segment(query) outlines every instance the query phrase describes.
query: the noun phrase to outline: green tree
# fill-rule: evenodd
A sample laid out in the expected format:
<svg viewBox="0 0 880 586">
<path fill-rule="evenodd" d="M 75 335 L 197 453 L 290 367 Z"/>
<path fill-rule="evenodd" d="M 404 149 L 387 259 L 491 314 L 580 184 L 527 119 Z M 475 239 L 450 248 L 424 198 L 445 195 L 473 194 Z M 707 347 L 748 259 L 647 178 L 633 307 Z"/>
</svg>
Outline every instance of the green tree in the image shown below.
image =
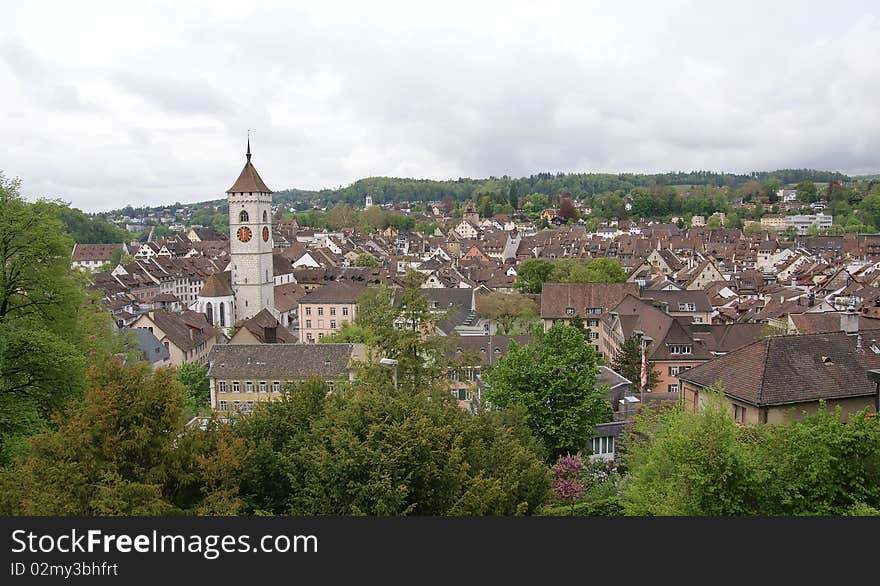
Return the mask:
<svg viewBox="0 0 880 586">
<path fill-rule="evenodd" d="M 354 262 L 353 261 L 353 266 L 358 267 L 376 267 L 380 266 L 379 261 L 369 253 L 363 253 L 358 255 Z"/>
<path fill-rule="evenodd" d="M 590 282 L 626 282 L 627 274 L 616 260 L 608 258 L 586 259 L 561 259 L 553 262 L 553 270 L 548 281 L 553 282 L 575 282 L 579 283 Z"/>
<path fill-rule="evenodd" d="M 286 388 L 281 401 L 262 404 L 237 428 L 249 447 L 243 468 L 242 495 L 250 510 L 278 514 L 313 515 L 509 515 L 536 513 L 549 498 L 549 474 L 540 458 L 541 446 L 530 434 L 522 412 L 472 414 L 457 408 L 447 390 L 424 388 L 418 393 L 391 386 L 379 367 L 368 367 L 350 389 L 329 394 L 318 380 Z"/>
<path fill-rule="evenodd" d="M 108 360 L 92 364 L 83 401 L 73 403 L 57 418 L 56 427 L 33 437 L 30 454 L 0 475 L 0 515 L 155 515 L 179 513 L 235 514 L 241 509 L 236 497 L 240 441 L 235 438 L 229 425 L 212 425 L 206 430 L 184 430 L 182 413 L 183 397 L 172 368 L 154 370 L 146 363 L 125 366 L 120 361 Z"/>
<path fill-rule="evenodd" d="M 646 410 L 636 419 L 632 434 L 628 437 L 622 458 L 628 472 L 622 491 L 625 510 L 628 515 L 739 515 L 753 513 L 760 496 L 760 483 L 764 479 L 758 462 L 740 438 L 747 431 L 737 426 L 721 393 L 706 393 L 705 407 L 692 414 L 679 406 L 652 413 Z"/>
<path fill-rule="evenodd" d="M 530 345 L 520 345 L 512 341 L 507 353 L 487 375 L 488 387 L 483 396 L 493 406 L 504 409 L 518 404 L 527 410 L 529 427 L 545 442 L 552 462 L 558 455 L 568 452 L 575 453 L 585 448 L 592 436 L 592 425 L 609 419 L 611 411 L 609 402 L 604 393 L 596 384 L 597 370 L 597 358 L 592 346 L 584 343 L 583 334 L 573 327 L 563 324 L 554 324 L 547 332 L 538 334 Z"/>
<path fill-rule="evenodd" d="M 177 381 L 182 387 L 184 395 L 184 405 L 186 409 L 190 414 L 195 415 L 209 404 L 210 394 L 210 385 L 207 375 L 208 366 L 195 362 L 185 363 L 177 367 L 176 376 Z"/>
<path fill-rule="evenodd" d="M 342 228 L 353 227 L 356 225 L 356 215 L 354 210 L 350 205 L 344 204 L 337 204 L 327 213 L 326 220 L 327 227 L 332 230 L 338 230 Z"/>
<path fill-rule="evenodd" d="M 708 220 L 706 226 L 710 230 L 716 230 L 721 228 L 721 222 L 718 216 L 711 216 Z"/>
<path fill-rule="evenodd" d="M 815 184 L 811 181 L 800 181 L 796 187 L 797 197 L 800 202 L 804 204 L 810 204 L 818 201 L 818 192 Z"/>
<path fill-rule="evenodd" d="M 368 233 L 384 228 L 385 226 L 386 215 L 384 210 L 377 206 L 371 206 L 371 207 L 359 213 L 358 227 L 361 232 Z"/>
<path fill-rule="evenodd" d="M 544 283 L 549 279 L 553 269 L 553 264 L 548 261 L 540 259 L 527 259 L 521 263 L 517 270 L 517 278 L 514 284 L 514 289 L 519 292 L 524 293 L 540 294 Z"/>
<path fill-rule="evenodd" d="M 70 269 L 70 256 L 74 243 L 57 217 L 57 205 L 46 202 L 26 203 L 20 194 L 18 181 L 8 181 L 0 175 L 0 325 L 15 320 L 28 320 L 60 333 L 73 329 L 78 307 L 83 299 L 82 282 L 79 276 Z"/>
<path fill-rule="evenodd" d="M 529 321 L 538 318 L 538 307 L 536 302 L 531 298 L 525 295 L 517 293 L 508 293 L 494 292 L 480 297 L 477 302 L 478 314 L 482 317 L 497 321 L 503 335 L 511 334 L 514 324 L 518 321 Z"/>
<path fill-rule="evenodd" d="M 612 359 L 612 369 L 632 383 L 634 392 L 641 389 L 641 339 L 636 336 L 627 337 Z M 646 389 L 657 390 L 661 374 L 655 369 L 655 363 L 646 360 L 648 379 Z"/>
</svg>

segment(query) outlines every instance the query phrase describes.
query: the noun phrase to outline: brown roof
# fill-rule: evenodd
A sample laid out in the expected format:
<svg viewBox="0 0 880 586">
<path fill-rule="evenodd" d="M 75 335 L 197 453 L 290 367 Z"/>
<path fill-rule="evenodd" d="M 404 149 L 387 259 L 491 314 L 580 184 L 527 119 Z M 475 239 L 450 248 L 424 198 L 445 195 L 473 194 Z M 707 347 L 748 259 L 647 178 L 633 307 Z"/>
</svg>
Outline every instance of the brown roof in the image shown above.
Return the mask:
<svg viewBox="0 0 880 586">
<path fill-rule="evenodd" d="M 183 351 L 188 351 L 215 337 L 217 332 L 207 321 L 204 314 L 192 311 L 185 311 L 181 313 L 169 313 L 163 310 L 150 311 L 147 315 L 172 343 Z"/>
<path fill-rule="evenodd" d="M 614 307 L 628 294 L 635 296 L 639 296 L 639 286 L 635 283 L 544 283 L 541 297 L 541 317 L 546 319 L 571 317 L 575 316 L 586 317 L 586 308 L 602 308 L 605 312 Z M 573 314 L 566 313 L 568 308 L 573 308 Z"/>
<path fill-rule="evenodd" d="M 515 341 L 520 345 L 528 345 L 531 341 L 532 337 L 528 335 L 507 336 L 469 335 L 467 336 L 448 336 L 443 338 L 445 345 L 445 352 L 448 359 L 453 359 L 466 353 L 479 359 L 480 364 L 495 364 L 499 359 L 507 354 L 511 341 Z"/>
<path fill-rule="evenodd" d="M 300 299 L 300 304 L 309 303 L 355 303 L 360 294 L 366 289 L 366 285 L 362 282 L 340 281 L 333 281 L 307 293 L 305 296 Z"/>
<path fill-rule="evenodd" d="M 287 380 L 299 380 L 314 376 L 324 379 L 336 378 L 348 369 L 358 354 L 356 344 L 226 344 L 213 346 L 209 359 L 210 364 L 208 378 L 241 378 Z"/>
<path fill-rule="evenodd" d="M 272 192 L 266 185 L 260 177 L 257 171 L 250 161 L 250 156 L 248 153 L 247 161 L 237 180 L 227 191 L 227 193 L 249 193 L 253 192 L 260 193 L 270 193 Z"/>
<path fill-rule="evenodd" d="M 115 244 L 76 244 L 72 256 L 72 261 L 85 261 L 89 260 L 96 261 L 109 261 L 114 251 L 118 250 L 122 251 L 122 244 L 119 243 Z"/>
<path fill-rule="evenodd" d="M 234 294 L 231 285 L 231 271 L 222 271 L 224 272 L 215 273 L 209 276 L 205 281 L 205 283 L 198 296 L 207 298 L 233 296 Z"/>
<path fill-rule="evenodd" d="M 305 289 L 300 285 L 296 283 L 287 283 L 274 286 L 275 309 L 282 313 L 286 313 L 298 307 L 299 300 L 306 295 Z"/>
<path fill-rule="evenodd" d="M 826 332 L 834 332 L 841 331 L 841 312 L 824 312 L 820 313 L 814 313 L 792 314 L 790 316 L 798 332 L 802 334 Z M 874 331 L 880 329 L 880 320 L 865 316 L 859 316 L 858 327 L 859 331 L 868 330 Z M 874 332 L 873 336 L 878 335 Z"/>
<path fill-rule="evenodd" d="M 283 327 L 271 313 L 267 309 L 263 309 L 251 318 L 242 322 L 240 327 L 247 329 L 253 335 L 262 343 L 267 343 L 266 338 L 266 329 L 274 329 L 276 338 L 275 343 L 296 343 L 296 337 Z"/>
<path fill-rule="evenodd" d="M 756 406 L 793 404 L 828 399 L 873 395 L 877 393 L 876 384 L 868 379 L 867 370 L 880 368 L 880 347 L 875 352 L 869 343 L 861 352 L 856 352 L 857 336 L 849 336 L 842 332 L 767 337 L 680 374 L 681 379 L 705 388 L 717 383 L 722 385 L 726 395 Z"/>
</svg>

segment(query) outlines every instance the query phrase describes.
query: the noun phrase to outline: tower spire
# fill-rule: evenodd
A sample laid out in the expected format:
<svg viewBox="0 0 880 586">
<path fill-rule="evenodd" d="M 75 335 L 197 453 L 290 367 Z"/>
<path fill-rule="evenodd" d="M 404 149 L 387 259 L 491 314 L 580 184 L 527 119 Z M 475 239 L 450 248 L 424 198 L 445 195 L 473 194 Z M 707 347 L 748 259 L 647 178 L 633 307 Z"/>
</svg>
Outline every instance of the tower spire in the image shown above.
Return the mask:
<svg viewBox="0 0 880 586">
<path fill-rule="evenodd" d="M 250 129 L 248 129 L 247 134 L 247 149 L 246 156 L 247 162 L 250 162 L 251 158 L 250 145 L 249 139 Z"/>
</svg>

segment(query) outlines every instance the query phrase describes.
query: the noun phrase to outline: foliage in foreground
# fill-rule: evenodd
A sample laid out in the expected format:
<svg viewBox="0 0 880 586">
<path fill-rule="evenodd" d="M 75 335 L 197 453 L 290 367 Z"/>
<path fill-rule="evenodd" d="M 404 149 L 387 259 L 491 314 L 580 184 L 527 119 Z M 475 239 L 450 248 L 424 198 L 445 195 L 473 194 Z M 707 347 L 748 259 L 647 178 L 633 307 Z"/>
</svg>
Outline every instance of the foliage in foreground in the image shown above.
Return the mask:
<svg viewBox="0 0 880 586">
<path fill-rule="evenodd" d="M 693 413 L 679 407 L 645 417 L 637 423 L 623 457 L 629 471 L 622 488 L 626 513 L 632 515 L 834 515 L 861 514 L 880 507 L 880 426 L 876 417 L 866 417 L 864 413 L 852 415 L 847 423 L 842 422 L 839 408 L 833 411 L 821 407 L 818 412 L 789 423 L 741 427 L 734 422 L 727 404 L 720 395 L 711 395 L 705 408 Z"/>
</svg>

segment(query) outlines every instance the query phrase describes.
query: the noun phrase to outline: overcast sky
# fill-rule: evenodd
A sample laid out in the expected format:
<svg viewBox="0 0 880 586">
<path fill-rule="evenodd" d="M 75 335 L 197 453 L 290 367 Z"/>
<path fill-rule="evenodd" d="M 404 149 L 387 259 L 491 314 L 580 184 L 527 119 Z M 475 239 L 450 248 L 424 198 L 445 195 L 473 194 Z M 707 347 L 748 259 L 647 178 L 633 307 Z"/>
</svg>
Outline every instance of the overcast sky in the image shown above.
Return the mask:
<svg viewBox="0 0 880 586">
<path fill-rule="evenodd" d="M 701 169 L 740 171 L 809 167 L 863 174 L 880 170 L 880 2 L 663 2 L 397 2 L 157 2 L 21 2 L 4 4 L 0 42 L 0 170 L 8 177 L 20 177 L 27 196 L 59 197 L 86 211 L 213 199 L 223 196 L 242 167 L 247 128 L 251 128 L 253 162 L 271 189 L 339 187 L 362 177 L 382 175 L 440 179 L 497 175 L 522 176 L 541 171 L 654 172 Z"/>
</svg>

